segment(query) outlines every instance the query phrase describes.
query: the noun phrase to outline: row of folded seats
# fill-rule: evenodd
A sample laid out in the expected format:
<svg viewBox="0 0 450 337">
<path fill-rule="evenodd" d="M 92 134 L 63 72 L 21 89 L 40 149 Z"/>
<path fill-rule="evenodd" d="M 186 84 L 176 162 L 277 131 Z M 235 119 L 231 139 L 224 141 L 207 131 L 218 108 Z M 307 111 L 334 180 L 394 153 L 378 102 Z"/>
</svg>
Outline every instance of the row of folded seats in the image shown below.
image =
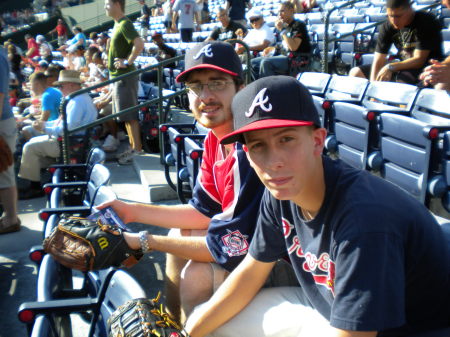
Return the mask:
<svg viewBox="0 0 450 337">
<path fill-rule="evenodd" d="M 28 336 L 43 337 L 72 336 L 73 321 L 75 312 L 84 321 L 89 328 L 88 336 L 107 337 L 107 319 L 118 306 L 133 298 L 146 297 L 146 293 L 135 279 L 125 271 L 112 268 L 99 271 L 83 273 L 66 267 L 55 261 L 50 255 L 46 255 L 40 245 L 31 248 L 29 257 L 38 267 L 36 294 L 36 301 L 25 302 L 19 307 L 18 316 L 20 321 L 26 324 Z M 39 216 L 43 223 L 43 239 L 47 238 L 63 217 L 72 216 L 86 217 L 92 213 L 95 206 L 108 200 L 115 199 L 116 195 L 108 185 L 110 177 L 110 173 L 107 167 L 103 165 L 106 157 L 105 153 L 100 148 L 93 148 L 89 153 L 87 161 L 81 164 L 55 165 L 49 169 L 52 174 L 52 182 L 43 186 L 47 196 L 47 207 L 40 211 Z"/>
<path fill-rule="evenodd" d="M 434 214 L 449 219 L 450 205 L 450 114 L 448 108 L 450 104 L 450 96 L 447 92 L 433 89 L 421 89 L 412 85 L 389 82 L 371 82 L 365 79 L 319 73 L 303 73 L 298 76 L 298 80 L 306 86 L 313 95 L 314 102 L 321 116 L 322 126 L 326 128 L 328 133 L 325 146 L 325 154 L 340 158 L 356 168 L 368 170 L 397 185 L 426 205 Z"/>
<path fill-rule="evenodd" d="M 450 205 L 450 114 L 448 108 L 450 104 L 450 95 L 446 92 L 433 89 L 420 89 L 414 85 L 386 82 L 371 82 L 366 79 L 312 72 L 304 72 L 298 76 L 298 80 L 306 86 L 313 95 L 314 102 L 321 117 L 322 125 L 328 132 L 324 154 L 335 158 L 339 158 L 357 168 L 367 170 L 397 185 L 426 205 L 436 215 L 449 219 Z M 164 167 L 167 183 L 177 194 L 181 202 L 186 203 L 195 184 L 203 153 L 202 142 L 208 130 L 195 123 L 191 124 L 164 124 L 159 127 L 163 137 L 161 157 Z"/>
</svg>

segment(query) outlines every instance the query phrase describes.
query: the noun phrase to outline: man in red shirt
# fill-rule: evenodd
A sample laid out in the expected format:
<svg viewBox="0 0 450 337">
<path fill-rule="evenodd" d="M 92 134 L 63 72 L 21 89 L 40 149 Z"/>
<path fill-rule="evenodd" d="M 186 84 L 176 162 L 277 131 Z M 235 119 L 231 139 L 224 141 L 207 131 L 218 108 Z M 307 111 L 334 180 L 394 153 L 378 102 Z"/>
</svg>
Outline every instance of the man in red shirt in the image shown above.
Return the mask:
<svg viewBox="0 0 450 337">
<path fill-rule="evenodd" d="M 67 29 L 62 19 L 58 19 L 57 24 L 57 25 L 54 29 L 49 32 L 52 33 L 57 33 L 58 45 L 59 46 L 63 46 L 67 39 Z"/>
<path fill-rule="evenodd" d="M 25 37 L 25 39 L 27 43 L 27 47 L 26 58 L 27 56 L 30 60 L 31 59 L 37 56 L 38 57 L 40 56 L 39 47 L 36 41 L 30 34 L 26 34 Z"/>
</svg>

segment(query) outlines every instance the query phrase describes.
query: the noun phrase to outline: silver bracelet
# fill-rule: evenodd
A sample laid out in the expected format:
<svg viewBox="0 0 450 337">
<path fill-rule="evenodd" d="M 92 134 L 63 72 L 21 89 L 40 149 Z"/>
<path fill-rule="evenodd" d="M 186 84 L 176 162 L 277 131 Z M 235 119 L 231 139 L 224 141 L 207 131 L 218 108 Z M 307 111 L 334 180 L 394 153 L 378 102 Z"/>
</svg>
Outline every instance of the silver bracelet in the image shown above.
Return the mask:
<svg viewBox="0 0 450 337">
<path fill-rule="evenodd" d="M 150 252 L 151 250 L 148 243 L 148 236 L 147 238 L 148 232 L 146 231 L 140 231 L 139 234 L 139 239 L 141 250 L 143 254 Z"/>
</svg>

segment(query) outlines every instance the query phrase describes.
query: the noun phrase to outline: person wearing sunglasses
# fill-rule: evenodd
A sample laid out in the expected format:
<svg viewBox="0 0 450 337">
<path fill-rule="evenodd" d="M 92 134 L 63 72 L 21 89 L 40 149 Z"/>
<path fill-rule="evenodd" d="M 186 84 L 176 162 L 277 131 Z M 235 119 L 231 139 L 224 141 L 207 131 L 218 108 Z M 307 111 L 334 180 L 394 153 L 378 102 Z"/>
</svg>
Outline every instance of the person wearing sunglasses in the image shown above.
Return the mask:
<svg viewBox="0 0 450 337">
<path fill-rule="evenodd" d="M 253 56 L 255 56 L 269 46 L 275 44 L 275 37 L 272 31 L 269 26 L 265 23 L 262 12 L 255 9 L 249 11 L 247 16 L 250 23 L 252 29 L 250 29 L 248 33 L 243 40 L 249 47 L 250 51 L 253 52 Z M 240 46 L 236 49 L 238 54 L 243 54 L 245 50 L 244 46 Z"/>
</svg>

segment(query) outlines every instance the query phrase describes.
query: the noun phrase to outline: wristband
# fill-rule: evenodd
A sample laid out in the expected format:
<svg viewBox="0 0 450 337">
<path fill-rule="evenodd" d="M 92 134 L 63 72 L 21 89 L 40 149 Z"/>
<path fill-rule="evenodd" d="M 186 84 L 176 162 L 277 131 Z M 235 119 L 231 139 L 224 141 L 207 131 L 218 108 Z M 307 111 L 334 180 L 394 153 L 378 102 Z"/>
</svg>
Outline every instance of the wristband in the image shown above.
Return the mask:
<svg viewBox="0 0 450 337">
<path fill-rule="evenodd" d="M 395 71 L 393 64 L 388 64 L 388 70 L 392 72 L 396 72 Z"/>
<path fill-rule="evenodd" d="M 139 234 L 139 240 L 141 248 L 142 253 L 144 254 L 152 251 L 149 246 L 147 237 L 148 233 L 147 231 L 140 231 Z"/>
<path fill-rule="evenodd" d="M 125 59 L 123 63 L 127 68 L 129 65 L 129 64 L 127 59 Z"/>
</svg>

